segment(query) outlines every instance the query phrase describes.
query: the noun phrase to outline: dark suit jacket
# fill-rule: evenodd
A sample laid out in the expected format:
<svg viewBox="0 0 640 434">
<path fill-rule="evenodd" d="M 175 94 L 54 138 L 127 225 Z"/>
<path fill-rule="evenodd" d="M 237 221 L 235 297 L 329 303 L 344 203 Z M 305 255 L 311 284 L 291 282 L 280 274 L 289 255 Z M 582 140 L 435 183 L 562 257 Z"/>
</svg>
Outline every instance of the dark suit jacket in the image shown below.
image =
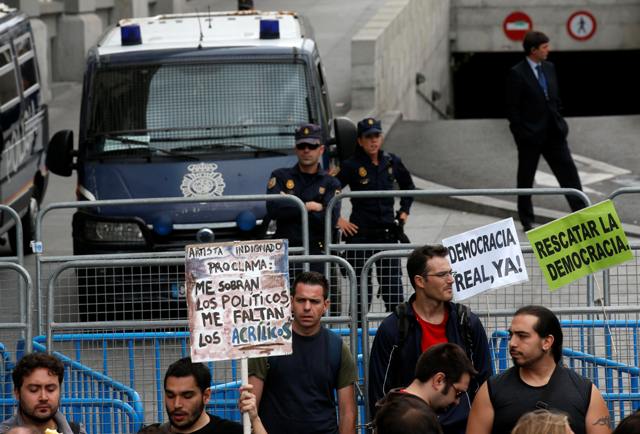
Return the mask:
<svg viewBox="0 0 640 434">
<path fill-rule="evenodd" d="M 568 133 L 568 128 L 567 124 L 560 114 L 561 104 L 558 94 L 558 84 L 554 65 L 550 62 L 542 61 L 542 69 L 547 79 L 549 99 L 545 99 L 544 93 L 526 58 L 509 70 L 507 81 L 507 89 L 506 102 L 507 114 L 510 124 L 510 129 L 518 146 L 528 145 L 541 146 L 551 138 L 565 140 Z"/>
</svg>

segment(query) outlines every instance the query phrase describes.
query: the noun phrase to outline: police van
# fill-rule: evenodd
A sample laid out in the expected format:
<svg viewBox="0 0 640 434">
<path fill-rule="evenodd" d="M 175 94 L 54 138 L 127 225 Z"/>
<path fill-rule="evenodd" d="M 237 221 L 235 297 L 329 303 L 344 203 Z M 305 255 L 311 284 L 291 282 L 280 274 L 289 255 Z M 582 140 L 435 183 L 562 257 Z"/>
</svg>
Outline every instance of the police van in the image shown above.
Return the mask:
<svg viewBox="0 0 640 434">
<path fill-rule="evenodd" d="M 207 198 L 228 195 L 264 194 L 271 170 L 295 165 L 293 130 L 301 123 L 312 122 L 322 125 L 325 143 L 333 143 L 334 154 L 324 159 L 347 157 L 355 145 L 355 127 L 348 119 L 333 119 L 322 63 L 308 23 L 295 12 L 234 11 L 228 12 L 179 14 L 123 20 L 105 33 L 97 45 L 89 51 L 84 79 L 78 147 L 74 152 L 72 131 L 60 131 L 51 139 L 47 162 L 51 172 L 68 177 L 75 168 L 78 175 L 77 196 L 79 200 L 134 199 L 166 197 Z M 144 251 L 162 251 L 183 249 L 185 244 L 201 241 L 254 239 L 264 237 L 265 202 L 260 201 L 181 204 L 167 204 L 161 207 L 147 206 L 85 208 L 72 217 L 74 254 Z"/>
<path fill-rule="evenodd" d="M 24 251 L 28 252 L 27 246 L 34 237 L 36 216 L 47 187 L 48 173 L 44 163 L 44 153 L 48 139 L 47 108 L 41 98 L 40 79 L 31 27 L 28 19 L 25 14 L 0 3 L 0 123 L 2 127 L 0 138 L 0 196 L 2 203 L 15 209 L 22 218 Z M 0 228 L 0 234 L 8 233 L 11 249 L 15 255 L 17 247 L 15 224 L 14 220 L 3 212 Z"/>
</svg>

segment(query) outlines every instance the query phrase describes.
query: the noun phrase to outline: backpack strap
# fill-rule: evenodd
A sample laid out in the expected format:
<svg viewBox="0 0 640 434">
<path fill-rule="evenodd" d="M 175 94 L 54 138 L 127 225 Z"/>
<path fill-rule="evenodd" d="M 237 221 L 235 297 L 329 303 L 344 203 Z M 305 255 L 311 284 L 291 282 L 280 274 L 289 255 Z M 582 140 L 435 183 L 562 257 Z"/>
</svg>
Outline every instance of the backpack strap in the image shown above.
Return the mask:
<svg viewBox="0 0 640 434">
<path fill-rule="evenodd" d="M 470 319 L 471 309 L 466 305 L 457 302 L 456 307 L 456 311 L 458 319 L 458 328 L 464 343 L 465 349 L 467 356 L 473 364 L 474 357 L 473 350 L 473 340 L 472 331 L 470 323 Z"/>
<path fill-rule="evenodd" d="M 384 394 L 385 393 L 392 388 L 397 386 L 399 382 L 402 358 L 402 350 L 405 344 L 408 334 L 410 326 L 410 320 L 407 312 L 408 306 L 408 302 L 404 302 L 395 306 L 394 313 L 398 319 L 398 331 L 396 343 L 394 344 L 390 354 L 386 370 L 385 378 L 382 386 Z M 387 388 L 387 383 L 390 386 Z"/>
<path fill-rule="evenodd" d="M 404 302 L 395 306 L 394 312 L 398 318 L 398 349 L 402 349 L 405 343 L 408 333 L 410 324 L 409 319 L 407 313 L 408 306 L 408 302 Z"/>
</svg>

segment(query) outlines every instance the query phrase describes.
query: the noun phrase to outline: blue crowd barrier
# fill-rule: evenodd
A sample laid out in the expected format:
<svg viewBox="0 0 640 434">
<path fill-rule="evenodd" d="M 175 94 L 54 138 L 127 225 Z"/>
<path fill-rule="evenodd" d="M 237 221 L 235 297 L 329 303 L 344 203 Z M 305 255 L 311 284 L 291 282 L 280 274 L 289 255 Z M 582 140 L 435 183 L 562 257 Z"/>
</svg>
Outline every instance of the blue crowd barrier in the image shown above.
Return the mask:
<svg viewBox="0 0 640 434">
<path fill-rule="evenodd" d="M 162 343 L 169 340 L 177 344 L 181 357 L 189 355 L 189 332 L 149 332 L 62 334 L 54 336 L 54 343 L 68 342 L 72 344 L 74 361 L 66 355 L 56 353 L 64 362 L 87 377 L 79 377 L 70 383 L 83 384 L 74 388 L 93 392 L 97 389 L 123 392 L 120 398 L 110 398 L 128 405 L 137 416 L 131 416 L 132 423 L 138 428 L 144 419 L 144 411 L 142 403 L 135 392 L 136 376 L 136 344 L 151 343 L 155 359 L 153 363 L 154 389 L 157 412 L 155 420 L 164 421 L 163 388 L 164 371 L 161 363 Z M 562 327 L 577 329 L 580 351 L 565 347 L 564 352 L 568 365 L 590 378 L 601 391 L 613 416 L 624 417 L 631 405 L 633 410 L 640 408 L 640 368 L 613 361 L 613 341 L 610 330 L 617 328 L 633 330 L 633 355 L 636 366 L 638 361 L 637 330 L 640 325 L 637 321 L 568 320 L 562 322 Z M 239 363 L 231 362 L 231 376 L 225 382 L 212 384 L 212 396 L 207 408 L 212 413 L 231 420 L 240 420 L 240 414 L 237 409 L 238 389 L 240 385 Z M 121 347 L 125 347 L 128 355 L 128 386 L 109 377 L 111 368 L 106 357 L 113 342 L 118 342 Z M 507 331 L 495 331 L 490 338 L 491 353 L 497 373 L 507 369 L 510 364 Z M 595 357 L 587 352 L 588 331 L 595 328 L 604 329 L 606 358 Z M 88 341 L 92 343 L 93 348 L 103 352 L 102 370 L 98 373 L 82 365 L 82 353 Z M 44 351 L 44 337 L 36 337 L 34 341 L 34 350 Z M 358 348 L 357 362 L 359 377 L 362 378 L 362 349 Z M 349 336 L 349 329 L 331 329 L 342 336 Z M 360 394 L 357 399 L 362 411 L 365 398 Z M 87 387 L 84 383 L 94 381 L 101 385 Z M 211 361 L 208 365 L 213 375 L 216 365 Z M 367 330 L 371 336 L 375 336 L 376 328 Z M 107 434 L 112 432 L 94 431 Z M 601 386 L 602 378 L 605 384 Z"/>
<path fill-rule="evenodd" d="M 13 384 L 11 374 L 13 368 L 13 364 L 10 359 L 10 355 L 3 343 L 0 343 L 0 417 L 4 420 L 10 417 L 13 412 Z"/>
<path fill-rule="evenodd" d="M 180 349 L 180 358 L 190 355 L 189 338 L 189 332 L 184 331 L 179 332 L 143 332 L 60 334 L 53 337 L 54 344 L 70 343 L 73 348 L 73 360 L 67 355 L 59 355 L 67 361 L 75 363 L 87 369 L 82 363 L 83 353 L 87 343 L 91 343 L 96 351 L 103 352 L 102 368 L 100 372 L 92 372 L 102 376 L 105 385 L 114 390 L 121 390 L 134 391 L 137 379 L 136 370 L 136 344 L 145 343 L 151 343 L 154 357 L 153 365 L 154 390 L 157 412 L 153 420 L 164 421 L 163 389 L 164 369 L 161 362 L 162 343 L 168 341 L 176 342 Z M 230 361 L 232 379 L 223 383 L 213 383 L 211 388 L 212 392 L 211 399 L 206 409 L 211 413 L 227 419 L 239 421 L 241 416 L 237 406 L 237 401 L 239 396 L 240 378 L 239 363 L 235 361 Z M 117 342 L 121 347 L 125 347 L 128 360 L 128 386 L 112 379 L 111 374 L 113 369 L 109 364 L 107 356 L 111 345 Z M 44 350 L 45 336 L 34 337 L 34 350 Z M 348 329 L 331 329 L 341 336 L 348 337 L 350 333 Z M 361 347 L 357 360 L 358 370 L 362 379 L 362 360 Z M 216 366 L 213 361 L 207 363 L 214 379 Z M 358 395 L 358 404 L 364 409 L 364 396 Z M 139 420 L 144 422 L 144 412 L 140 409 Z M 365 411 L 360 411 L 363 416 Z"/>
</svg>

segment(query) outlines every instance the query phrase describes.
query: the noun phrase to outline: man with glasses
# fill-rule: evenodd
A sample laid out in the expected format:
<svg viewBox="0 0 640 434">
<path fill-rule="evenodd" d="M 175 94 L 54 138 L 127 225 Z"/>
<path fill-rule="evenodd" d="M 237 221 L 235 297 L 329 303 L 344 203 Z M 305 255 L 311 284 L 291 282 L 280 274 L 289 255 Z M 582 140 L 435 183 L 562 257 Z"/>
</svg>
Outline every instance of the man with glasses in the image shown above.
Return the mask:
<svg viewBox="0 0 640 434">
<path fill-rule="evenodd" d="M 419 357 L 415 370 L 415 378 L 408 387 L 394 389 L 387 394 L 378 407 L 392 399 L 401 399 L 409 395 L 421 398 L 435 413 L 442 413 L 451 407 L 459 404 L 461 400 L 466 400 L 470 381 L 477 373 L 468 357 L 460 346 L 450 343 L 441 343 L 432 346 Z"/>
<path fill-rule="evenodd" d="M 309 226 L 309 245 L 310 255 L 323 254 L 323 247 L 325 212 L 326 207 L 329 202 L 340 189 L 340 183 L 321 168 L 320 163 L 325 148 L 322 142 L 322 130 L 317 124 L 302 124 L 295 132 L 295 151 L 298 161 L 293 167 L 277 169 L 272 173 L 267 186 L 267 194 L 287 194 L 296 196 L 303 201 L 308 212 Z M 302 246 L 302 225 L 299 207 L 288 201 L 267 201 L 268 217 L 276 221 L 277 228 L 274 237 L 288 239 L 290 246 Z M 335 206 L 332 212 L 332 224 L 335 228 L 340 212 L 340 206 Z M 311 269 L 322 273 L 324 264 L 318 263 L 311 263 Z M 290 274 L 295 275 L 295 271 Z"/>
<path fill-rule="evenodd" d="M 365 118 L 357 124 L 358 144 L 354 156 L 343 162 L 340 172 L 336 175 L 343 187 L 348 186 L 352 192 L 363 191 L 394 190 L 398 184 L 400 190 L 414 190 L 415 186 L 410 173 L 396 155 L 382 151 L 383 138 L 381 122 L 373 118 Z M 338 219 L 338 224 L 348 244 L 381 244 L 398 243 L 400 239 L 399 227 L 407 221 L 413 197 L 401 197 L 399 211 L 394 215 L 394 197 L 382 198 L 369 198 L 351 199 L 352 211 L 349 220 L 342 218 Z M 400 261 L 396 258 L 387 258 L 376 262 L 376 274 L 380 287 L 380 291 L 387 312 L 391 312 L 395 306 L 404 301 L 402 284 Z M 367 259 L 378 251 L 375 250 L 349 250 L 346 257 L 354 268 L 359 281 L 362 269 Z M 367 285 L 369 305 L 373 294 L 370 276 Z"/>
<path fill-rule="evenodd" d="M 412 374 L 415 370 L 420 355 L 435 345 L 448 342 L 461 346 L 470 357 L 477 374 L 471 381 L 468 387 L 468 399 L 463 399 L 460 404 L 447 410 L 439 418 L 445 434 L 464 434 L 471 403 L 479 386 L 492 374 L 491 358 L 486 333 L 478 317 L 467 309 L 460 309 L 456 304 L 451 302 L 453 295 L 454 274 L 449 263 L 447 249 L 441 245 L 427 245 L 413 250 L 407 261 L 407 273 L 415 292 L 408 301 L 397 306 L 393 313 L 386 317 L 378 329 L 371 350 L 369 370 L 369 388 L 368 392 L 371 414 L 376 413 L 375 403 L 391 389 L 406 386 L 414 380 Z"/>
</svg>

